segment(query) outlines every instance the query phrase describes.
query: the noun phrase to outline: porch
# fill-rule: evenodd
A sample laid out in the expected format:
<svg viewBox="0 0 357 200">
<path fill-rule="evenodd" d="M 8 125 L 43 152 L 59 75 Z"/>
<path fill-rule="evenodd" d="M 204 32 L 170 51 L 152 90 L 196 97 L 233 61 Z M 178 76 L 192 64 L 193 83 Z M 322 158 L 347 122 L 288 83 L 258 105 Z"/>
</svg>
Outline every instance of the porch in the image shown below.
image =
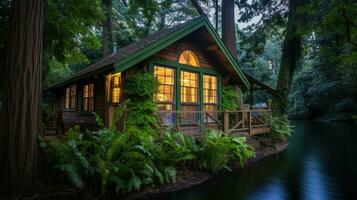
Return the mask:
<svg viewBox="0 0 357 200">
<path fill-rule="evenodd" d="M 163 129 L 172 126 L 183 133 L 194 136 L 201 136 L 204 132 L 205 129 L 209 128 L 221 130 L 227 134 L 238 134 L 248 136 L 252 136 L 270 132 L 270 125 L 264 122 L 263 117 L 267 115 L 271 115 L 272 111 L 269 109 L 245 109 L 247 110 L 225 111 L 159 111 L 158 114 L 160 122 L 160 125 Z M 70 128 L 76 125 L 80 126 L 82 130 L 96 130 L 96 123 L 93 116 L 85 115 L 87 116 L 80 116 L 74 112 L 59 112 L 55 118 L 53 118 L 45 123 L 45 135 L 63 135 Z"/>
<path fill-rule="evenodd" d="M 161 122 L 162 126 L 160 127 L 166 128 L 170 126 L 174 127 L 178 130 L 186 134 L 194 136 L 199 136 L 203 134 L 205 129 L 209 128 L 221 130 L 226 134 L 236 134 L 248 136 L 252 136 L 267 133 L 271 131 L 270 125 L 264 122 L 263 117 L 267 115 L 271 115 L 272 111 L 269 109 L 248 109 L 246 110 L 224 111 L 164 111 L 158 112 Z"/>
</svg>

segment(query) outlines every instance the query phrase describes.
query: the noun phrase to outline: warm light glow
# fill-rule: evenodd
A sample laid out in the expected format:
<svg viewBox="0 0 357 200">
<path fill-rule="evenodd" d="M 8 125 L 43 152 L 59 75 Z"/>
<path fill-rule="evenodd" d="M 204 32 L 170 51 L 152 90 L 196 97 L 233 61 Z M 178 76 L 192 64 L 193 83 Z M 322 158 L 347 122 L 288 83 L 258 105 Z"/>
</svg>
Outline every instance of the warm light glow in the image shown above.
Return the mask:
<svg viewBox="0 0 357 200">
<path fill-rule="evenodd" d="M 179 58 L 179 62 L 180 64 L 184 64 L 193 66 L 198 67 L 199 65 L 199 61 L 195 53 L 189 50 L 187 50 L 182 52 Z"/>
<path fill-rule="evenodd" d="M 155 96 L 156 101 L 161 102 L 173 102 L 174 100 L 174 69 L 163 67 L 155 66 L 154 69 L 154 73 L 155 79 L 156 77 L 159 82 L 159 90 L 157 94 Z"/>
<path fill-rule="evenodd" d="M 111 79 L 112 81 L 112 103 L 119 103 L 120 101 L 121 93 L 120 95 L 121 91 L 121 73 L 117 73 L 117 74 L 112 75 Z"/>
<path fill-rule="evenodd" d="M 181 102 L 186 102 L 186 103 L 190 102 L 192 103 L 196 103 L 198 98 L 197 99 L 198 89 L 198 77 L 197 73 L 194 73 L 185 71 L 181 71 Z"/>
<path fill-rule="evenodd" d="M 94 84 L 86 84 L 88 85 L 84 85 L 83 90 L 83 111 L 92 112 L 94 109 Z"/>
<path fill-rule="evenodd" d="M 217 103 L 217 77 L 208 75 L 203 75 L 203 95 L 204 103 Z"/>
<path fill-rule="evenodd" d="M 76 85 L 74 85 L 76 84 L 72 85 L 66 88 L 66 95 L 65 104 L 65 108 L 75 108 L 76 104 Z"/>
</svg>

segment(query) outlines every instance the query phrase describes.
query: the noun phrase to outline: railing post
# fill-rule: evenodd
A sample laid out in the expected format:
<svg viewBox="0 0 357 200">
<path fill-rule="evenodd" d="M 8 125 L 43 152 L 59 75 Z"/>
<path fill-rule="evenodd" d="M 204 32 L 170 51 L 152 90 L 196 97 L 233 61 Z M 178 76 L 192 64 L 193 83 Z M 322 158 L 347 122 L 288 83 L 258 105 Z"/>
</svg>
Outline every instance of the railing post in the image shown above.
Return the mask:
<svg viewBox="0 0 357 200">
<path fill-rule="evenodd" d="M 227 112 L 226 109 L 223 113 L 223 131 L 225 134 L 229 134 L 229 112 Z"/>
<path fill-rule="evenodd" d="M 248 132 L 250 136 L 251 134 L 251 111 L 250 110 L 246 113 L 248 113 Z"/>
</svg>

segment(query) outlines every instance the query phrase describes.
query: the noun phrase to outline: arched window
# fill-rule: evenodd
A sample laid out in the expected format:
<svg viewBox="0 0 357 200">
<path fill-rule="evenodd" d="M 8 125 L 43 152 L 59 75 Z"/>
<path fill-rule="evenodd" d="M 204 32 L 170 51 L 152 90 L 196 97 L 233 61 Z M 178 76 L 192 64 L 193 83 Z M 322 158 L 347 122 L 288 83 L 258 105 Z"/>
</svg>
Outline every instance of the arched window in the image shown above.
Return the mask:
<svg viewBox="0 0 357 200">
<path fill-rule="evenodd" d="M 184 64 L 193 66 L 198 67 L 199 65 L 199 61 L 195 53 L 189 50 L 186 50 L 182 52 L 179 58 L 179 62 L 180 64 Z"/>
</svg>

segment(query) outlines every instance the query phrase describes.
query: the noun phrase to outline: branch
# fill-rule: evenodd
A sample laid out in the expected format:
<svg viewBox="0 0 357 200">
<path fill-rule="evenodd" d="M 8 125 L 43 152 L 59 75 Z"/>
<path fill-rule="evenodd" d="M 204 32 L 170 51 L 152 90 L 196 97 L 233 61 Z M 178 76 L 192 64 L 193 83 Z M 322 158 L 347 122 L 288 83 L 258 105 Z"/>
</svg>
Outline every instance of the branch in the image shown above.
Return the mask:
<svg viewBox="0 0 357 200">
<path fill-rule="evenodd" d="M 347 42 L 351 44 L 355 47 L 357 47 L 357 44 L 352 41 L 351 25 L 354 25 L 347 15 L 345 8 L 342 9 L 342 14 L 345 21 L 346 28 L 347 38 Z"/>
<path fill-rule="evenodd" d="M 128 7 L 127 2 L 124 0 L 122 0 L 123 4 L 127 7 Z"/>
<path fill-rule="evenodd" d="M 206 16 L 206 15 L 203 11 L 200 5 L 199 5 L 197 0 L 191 0 L 191 2 L 194 6 L 200 15 L 201 16 Z"/>
</svg>

